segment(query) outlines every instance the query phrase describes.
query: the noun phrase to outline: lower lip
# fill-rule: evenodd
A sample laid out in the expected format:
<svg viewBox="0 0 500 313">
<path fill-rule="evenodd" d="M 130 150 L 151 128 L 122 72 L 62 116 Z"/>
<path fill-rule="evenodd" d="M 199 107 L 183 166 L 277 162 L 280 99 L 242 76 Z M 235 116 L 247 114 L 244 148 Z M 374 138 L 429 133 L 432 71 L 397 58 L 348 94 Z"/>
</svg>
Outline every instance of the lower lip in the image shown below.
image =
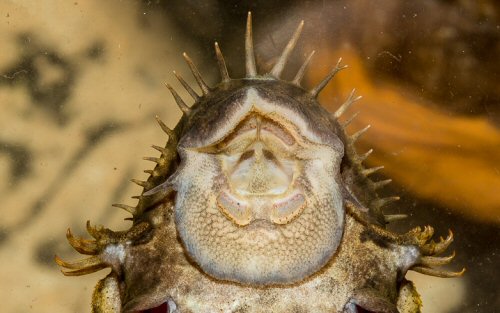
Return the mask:
<svg viewBox="0 0 500 313">
<path fill-rule="evenodd" d="M 270 222 L 266 220 L 258 219 L 260 220 L 255 220 L 250 223 L 247 227 L 247 230 L 258 229 L 262 229 L 271 230 L 271 231 L 275 229 L 275 226 Z"/>
<path fill-rule="evenodd" d="M 280 236 L 280 232 L 277 226 L 268 221 L 264 220 L 258 220 L 252 222 L 245 228 L 245 232 L 248 234 L 247 239 L 254 241 L 272 241 L 277 240 Z"/>
</svg>

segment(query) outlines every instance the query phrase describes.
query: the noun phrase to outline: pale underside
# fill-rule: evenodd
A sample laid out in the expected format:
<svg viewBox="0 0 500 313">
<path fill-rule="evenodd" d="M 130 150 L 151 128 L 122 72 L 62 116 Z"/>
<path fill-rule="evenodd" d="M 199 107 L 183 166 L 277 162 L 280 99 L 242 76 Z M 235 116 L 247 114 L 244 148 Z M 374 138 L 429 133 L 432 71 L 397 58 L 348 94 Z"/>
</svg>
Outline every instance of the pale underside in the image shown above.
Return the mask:
<svg viewBox="0 0 500 313">
<path fill-rule="evenodd" d="M 332 256 L 339 244 L 343 226 L 343 208 L 341 192 L 337 180 L 342 154 L 324 142 L 310 130 L 306 121 L 292 111 L 283 112 L 287 108 L 265 100 L 253 89 L 249 87 L 238 111 L 224 118 L 227 122 L 218 124 L 220 129 L 230 129 L 227 133 L 217 132 L 206 146 L 198 147 L 189 147 L 181 141 L 179 148 L 181 156 L 181 164 L 170 183 L 177 192 L 175 203 L 176 222 L 179 235 L 190 256 L 207 273 L 219 279 L 254 285 L 290 284 L 302 280 L 320 269 Z"/>
</svg>

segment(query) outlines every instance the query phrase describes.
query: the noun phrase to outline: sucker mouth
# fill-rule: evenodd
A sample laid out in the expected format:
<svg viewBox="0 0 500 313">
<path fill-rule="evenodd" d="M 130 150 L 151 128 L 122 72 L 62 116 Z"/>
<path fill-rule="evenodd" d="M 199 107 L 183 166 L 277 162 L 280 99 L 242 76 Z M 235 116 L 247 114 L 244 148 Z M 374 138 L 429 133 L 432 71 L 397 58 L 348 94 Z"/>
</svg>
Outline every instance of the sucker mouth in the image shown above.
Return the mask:
<svg viewBox="0 0 500 313">
<path fill-rule="evenodd" d="M 298 145 L 296 140 L 292 134 L 277 122 L 256 114 L 251 114 L 239 124 L 234 131 L 221 142 L 217 144 L 218 156 L 221 163 L 221 167 L 226 183 L 219 193 L 217 199 L 218 206 L 225 216 L 239 226 L 245 226 L 256 220 L 262 219 L 275 224 L 287 224 L 302 211 L 306 203 L 306 198 L 301 188 L 296 182 L 300 169 L 300 160 L 295 156 L 294 151 Z"/>
<path fill-rule="evenodd" d="M 239 226 L 245 226 L 264 221 L 270 224 L 281 225 L 289 223 L 302 212 L 306 205 L 306 198 L 300 190 L 296 189 L 291 192 L 284 195 L 269 197 L 258 196 L 246 197 L 241 197 L 233 194 L 227 190 L 222 190 L 217 198 L 217 204 L 219 208 L 225 216 Z"/>
</svg>

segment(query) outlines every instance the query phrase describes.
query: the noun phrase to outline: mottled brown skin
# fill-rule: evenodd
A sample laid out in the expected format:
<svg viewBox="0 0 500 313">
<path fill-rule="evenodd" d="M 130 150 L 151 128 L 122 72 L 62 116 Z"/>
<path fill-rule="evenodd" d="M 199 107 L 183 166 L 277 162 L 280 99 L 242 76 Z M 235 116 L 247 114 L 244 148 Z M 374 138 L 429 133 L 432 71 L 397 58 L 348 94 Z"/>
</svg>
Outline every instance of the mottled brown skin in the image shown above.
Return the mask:
<svg viewBox="0 0 500 313">
<path fill-rule="evenodd" d="M 172 91 L 184 115 L 173 131 L 158 121 L 170 138 L 165 147 L 157 147 L 162 157 L 151 160 L 157 163 L 146 182 L 138 182 L 145 188 L 136 207 L 117 205 L 132 213 L 133 226 L 127 231 L 116 232 L 100 227 L 86 226 L 93 240 L 76 238 L 68 231 L 68 240 L 76 250 L 92 257 L 72 263 L 56 258 L 57 263 L 66 269 L 62 273 L 72 276 L 86 274 L 110 266 L 112 272 L 98 283 L 94 292 L 92 313 L 134 312 L 158 306 L 168 301 L 170 312 L 358 312 L 359 307 L 372 312 L 415 313 L 420 311 L 420 299 L 411 282 L 405 280 L 405 273 L 411 269 L 434 276 L 453 277 L 462 274 L 440 271 L 432 267 L 449 263 L 453 257 L 435 257 L 447 249 L 452 240 L 452 234 L 439 242 L 430 241 L 434 231 L 431 227 L 417 228 L 403 235 L 392 233 L 384 228 L 390 218 L 382 213 L 382 206 L 392 200 L 380 199 L 376 190 L 382 186 L 368 177 L 371 171 L 362 165 L 364 158 L 356 153 L 354 143 L 358 135 L 349 136 L 337 119 L 339 114 L 330 115 L 316 100 L 318 88 L 308 93 L 295 81 L 291 83 L 280 80 L 280 60 L 269 74 L 257 76 L 251 62 L 247 62 L 248 79 L 230 80 L 219 55 L 223 81 L 212 90 L 206 86 L 196 69 L 191 68 L 203 92 L 190 109 Z"/>
</svg>

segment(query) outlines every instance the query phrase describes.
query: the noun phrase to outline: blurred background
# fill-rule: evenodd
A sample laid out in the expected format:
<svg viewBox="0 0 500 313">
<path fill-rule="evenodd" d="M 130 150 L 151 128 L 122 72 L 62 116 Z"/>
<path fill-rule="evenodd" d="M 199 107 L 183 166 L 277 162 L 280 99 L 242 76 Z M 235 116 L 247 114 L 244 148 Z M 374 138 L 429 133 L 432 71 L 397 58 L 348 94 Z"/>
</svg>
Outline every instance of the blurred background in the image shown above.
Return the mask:
<svg viewBox="0 0 500 313">
<path fill-rule="evenodd" d="M 75 234 L 83 235 L 86 220 L 115 229 L 127 229 L 126 213 L 110 206 L 114 202 L 135 203 L 128 197 L 139 194 L 140 188 L 130 183 L 129 178 L 146 178 L 142 170 L 153 168 L 142 156 L 156 156 L 150 144 L 163 145 L 167 139 L 154 120 L 156 113 L 170 126 L 174 126 L 181 115 L 162 83 L 167 82 L 179 87 L 171 73 L 174 69 L 193 82 L 180 54 L 185 51 L 193 58 L 207 81 L 214 85 L 219 79 L 212 43 L 218 41 L 225 56 L 231 77 L 244 75 L 243 40 L 246 12 L 252 10 L 258 66 L 262 72 L 270 68 L 300 20 L 305 19 L 304 33 L 284 76 L 291 78 L 301 62 L 312 49 L 316 52 L 303 85 L 309 87 L 319 82 L 341 56 L 350 69 L 339 73 L 321 95 L 320 102 L 333 112 L 354 87 L 363 98 L 345 116 L 361 111 L 348 130 L 353 132 L 369 123 L 373 126 L 358 145 L 359 151 L 376 150 L 367 161 L 370 166 L 385 166 L 378 178 L 392 178 L 394 183 L 383 192 L 389 195 L 401 195 L 401 201 L 388 208 L 388 212 L 409 214 L 410 218 L 389 226 L 400 233 L 418 225 L 434 225 L 438 238 L 452 228 L 456 239 L 450 250 L 457 250 L 457 257 L 448 269 L 468 268 L 462 279 L 439 279 L 411 272 L 407 276 L 415 281 L 424 301 L 424 312 L 499 312 L 500 224 L 500 4 L 493 0 L 468 0 L 232 1 L 213 0 L 127 1 L 76 0 L 72 1 L 7 1 L 0 2 L 0 176 L 0 294 L 3 312 L 89 312 L 90 295 L 96 282 L 106 275 L 105 271 L 77 278 L 64 277 L 52 260 L 56 253 L 69 260 L 80 257 L 66 244 L 65 233 L 68 226 Z"/>
</svg>

